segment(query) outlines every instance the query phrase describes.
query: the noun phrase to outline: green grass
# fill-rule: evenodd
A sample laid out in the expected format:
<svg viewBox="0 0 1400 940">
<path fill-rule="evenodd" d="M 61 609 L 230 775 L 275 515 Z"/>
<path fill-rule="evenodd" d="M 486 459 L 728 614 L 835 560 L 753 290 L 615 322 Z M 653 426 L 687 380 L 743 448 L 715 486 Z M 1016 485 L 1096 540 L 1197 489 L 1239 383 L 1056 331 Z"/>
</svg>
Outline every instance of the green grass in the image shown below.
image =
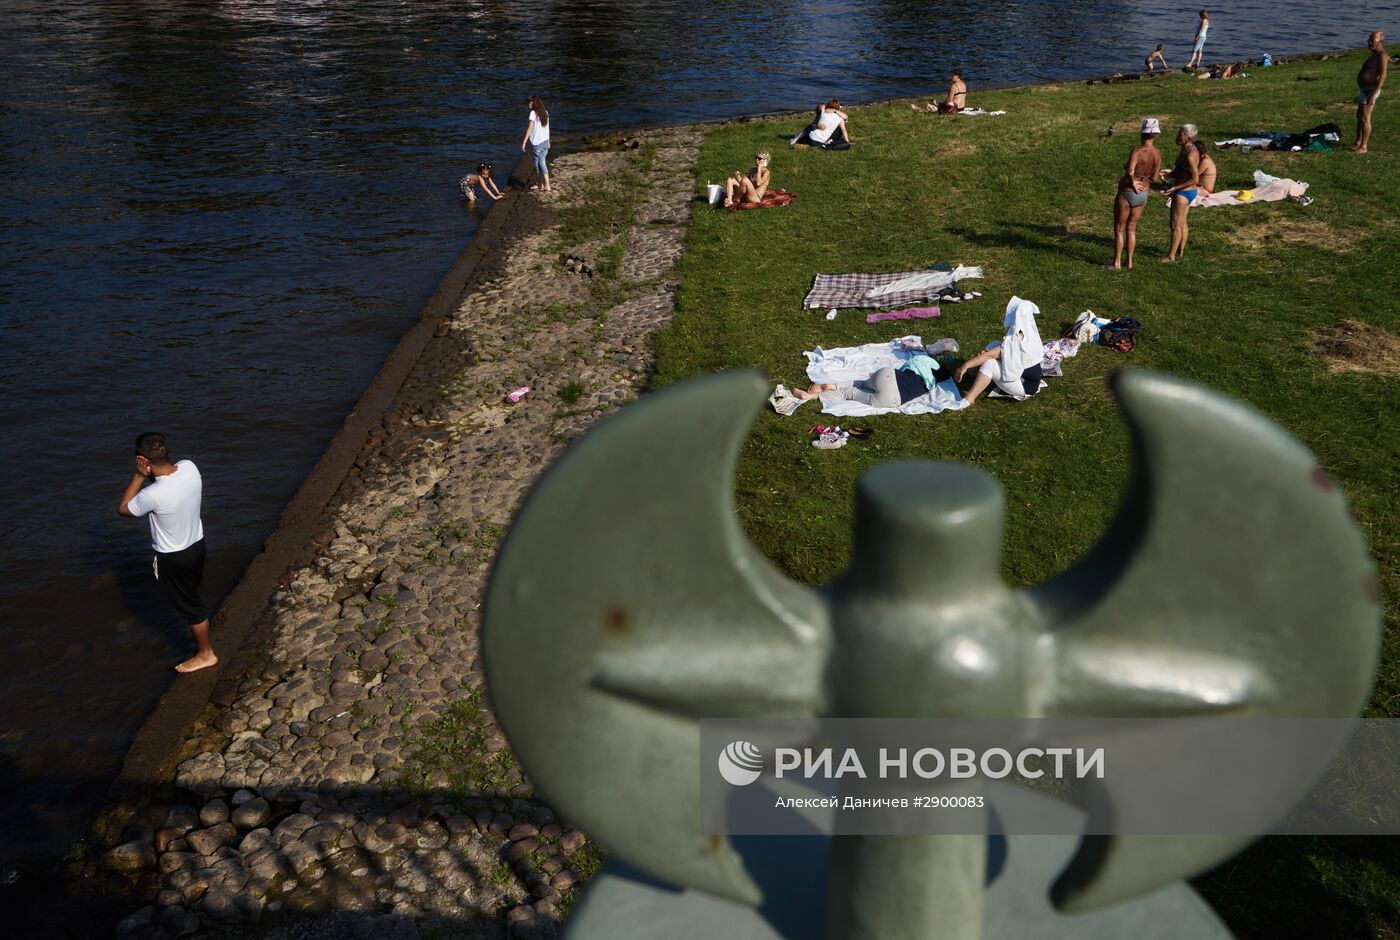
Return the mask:
<svg viewBox="0 0 1400 940">
<path fill-rule="evenodd" d="M 773 151 L 773 183 L 799 194 L 792 208 L 759 212 L 697 211 L 681 266 L 677 317 L 658 341 L 657 387 L 726 367 L 759 366 L 777 381 L 803 380 L 802 350 L 883 341 L 904 332 L 956 337 L 966 352 L 997 338 L 1006 300 L 1014 293 L 1039 303 L 1047 339 L 1083 310 L 1144 321 L 1143 341 L 1132 355 L 1085 348 L 1043 396 L 1021 407 L 987 400 L 955 416 L 863 418 L 877 432 L 872 439 L 830 453 L 807 447 L 804 430 L 820 416 L 810 404 L 791 420 L 764 411 L 743 448 L 737 475 L 738 510 L 752 540 L 794 578 L 823 583 L 848 565 L 854 477 L 874 463 L 906 457 L 974 463 L 997 476 L 1017 522 L 1004 554 L 1004 575 L 1012 585 L 1035 584 L 1068 566 L 1096 541 L 1113 512 L 1126 476 L 1128 442 L 1104 379 L 1126 365 L 1153 367 L 1204 383 L 1258 407 L 1300 438 L 1344 488 L 1381 568 L 1387 632 L 1371 713 L 1400 715 L 1400 654 L 1396 647 L 1398 413 L 1397 379 L 1332 373 L 1309 350 L 1309 331 L 1350 317 L 1400 334 L 1395 263 L 1399 246 L 1400 111 L 1379 104 L 1371 155 L 1349 153 L 1359 52 L 1338 61 L 1308 61 L 1254 72 L 1247 81 L 1200 81 L 1179 75 L 1111 86 L 1059 85 L 975 94 L 976 105 L 1008 110 L 1007 117 L 948 118 L 913 114 L 904 103 L 854 109 L 855 148 L 846 153 L 789 150 L 784 143 L 802 122 L 733 124 L 709 133 L 696 173 L 701 181 L 750 165 L 755 150 Z M 1400 847 L 1395 840 L 1273 839 L 1222 866 L 1197 884 L 1241 937 L 1400 937 Z M 1206 142 L 1254 130 L 1299 130 L 1333 120 L 1347 132 L 1337 153 L 1276 154 L 1215 151 L 1222 189 L 1248 186 L 1255 168 L 1308 181 L 1316 203 L 1306 209 L 1291 202 L 1193 211 L 1189 250 L 1183 263 L 1161 265 L 1168 234 L 1164 201 L 1154 196 L 1139 227 L 1137 268 L 1118 274 L 1097 268 L 1112 259 L 1111 200 L 1139 119 L 1151 114 L 1171 128 L 1194 121 Z M 946 309 L 940 321 L 867 325 L 861 312 L 843 311 L 834 323 L 800 306 L 815 273 L 919 269 L 933 261 L 984 265 L 983 299 Z M 1176 148 L 1163 139 L 1164 163 L 1171 164 Z"/>
</svg>

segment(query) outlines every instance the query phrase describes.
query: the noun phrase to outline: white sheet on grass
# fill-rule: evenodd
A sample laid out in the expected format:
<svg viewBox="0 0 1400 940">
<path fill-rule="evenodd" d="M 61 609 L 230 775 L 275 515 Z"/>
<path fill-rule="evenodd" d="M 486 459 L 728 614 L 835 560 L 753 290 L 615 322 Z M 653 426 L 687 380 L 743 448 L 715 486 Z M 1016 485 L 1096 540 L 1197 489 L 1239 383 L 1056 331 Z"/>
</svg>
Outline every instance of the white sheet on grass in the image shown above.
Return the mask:
<svg viewBox="0 0 1400 940">
<path fill-rule="evenodd" d="M 1301 197 L 1306 193 L 1310 184 L 1285 178 L 1274 177 L 1257 169 L 1254 173 L 1255 185 L 1252 199 L 1242 201 L 1237 198 L 1240 190 L 1231 190 L 1219 191 L 1208 195 L 1200 194 L 1191 204 L 1192 208 L 1232 205 L 1246 205 L 1256 202 L 1269 202 Z"/>
<path fill-rule="evenodd" d="M 921 272 L 883 286 L 873 288 L 866 293 L 866 297 L 877 297 L 897 293 L 926 289 L 931 293 L 936 290 L 966 278 L 983 278 L 982 268 L 975 266 L 966 267 L 959 265 L 952 271 L 932 271 Z"/>
<path fill-rule="evenodd" d="M 920 336 L 909 336 L 882 343 L 825 350 L 820 347 L 804 353 L 809 361 L 807 374 L 813 383 L 846 384 L 868 379 L 875 371 L 888 366 L 897 367 L 909 357 L 901 347 L 905 340 L 912 340 L 915 345 L 923 345 Z M 926 394 L 895 408 L 876 408 L 842 398 L 835 392 L 822 393 L 822 413 L 838 416 L 863 416 L 895 412 L 912 415 L 935 414 L 945 410 L 960 410 L 968 405 L 950 377 L 939 382 Z"/>
</svg>

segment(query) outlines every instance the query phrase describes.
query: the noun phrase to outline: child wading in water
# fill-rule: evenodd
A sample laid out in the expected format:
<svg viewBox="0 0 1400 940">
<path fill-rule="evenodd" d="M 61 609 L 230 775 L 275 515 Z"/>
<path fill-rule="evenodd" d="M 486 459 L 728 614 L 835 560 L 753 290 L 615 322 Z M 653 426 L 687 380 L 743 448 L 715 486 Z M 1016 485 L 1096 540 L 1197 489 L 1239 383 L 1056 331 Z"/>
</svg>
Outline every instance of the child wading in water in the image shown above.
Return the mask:
<svg viewBox="0 0 1400 940">
<path fill-rule="evenodd" d="M 483 163 L 479 165 L 475 173 L 468 174 L 459 181 L 459 190 L 463 198 L 470 203 L 475 203 L 476 197 L 475 187 L 480 186 L 483 192 L 492 199 L 499 199 L 503 197 L 503 193 L 497 188 L 492 178 L 492 164 Z"/>
<path fill-rule="evenodd" d="M 1155 71 L 1156 63 L 1160 62 L 1164 70 L 1169 70 L 1169 67 L 1165 60 L 1163 52 L 1164 44 L 1158 44 L 1153 52 L 1146 57 L 1145 62 L 1146 67 L 1149 72 Z"/>
</svg>

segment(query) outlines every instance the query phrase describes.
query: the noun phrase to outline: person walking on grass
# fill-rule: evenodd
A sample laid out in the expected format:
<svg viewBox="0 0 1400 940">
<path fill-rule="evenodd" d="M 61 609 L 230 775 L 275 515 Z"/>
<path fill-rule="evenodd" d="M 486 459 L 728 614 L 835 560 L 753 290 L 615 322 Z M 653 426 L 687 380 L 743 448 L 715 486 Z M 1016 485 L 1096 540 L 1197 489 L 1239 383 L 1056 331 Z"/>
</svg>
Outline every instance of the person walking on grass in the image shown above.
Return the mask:
<svg viewBox="0 0 1400 940">
<path fill-rule="evenodd" d="M 1169 67 L 1165 60 L 1163 52 L 1164 44 L 1158 44 L 1155 50 L 1145 58 L 1145 66 L 1149 72 L 1155 71 L 1156 63 L 1160 62 L 1164 70 L 1169 70 Z"/>
<path fill-rule="evenodd" d="M 528 146 L 533 156 L 535 173 L 540 179 L 529 188 L 549 192 L 551 188 L 546 160 L 550 140 L 549 113 L 538 96 L 530 95 L 526 102 L 529 109 L 528 123 L 521 146 L 521 153 L 526 152 Z"/>
<path fill-rule="evenodd" d="M 1171 240 L 1168 254 L 1160 259 L 1164 262 L 1172 262 L 1183 256 L 1189 234 L 1188 221 L 1189 206 L 1198 193 L 1200 165 L 1199 153 L 1194 141 L 1198 132 L 1196 126 L 1190 123 L 1181 125 L 1176 137 L 1179 153 L 1170 175 L 1169 186 L 1163 191 L 1170 203 L 1170 218 Z"/>
<path fill-rule="evenodd" d="M 1384 45 L 1384 32 L 1376 31 L 1371 34 L 1368 40 L 1370 54 L 1357 74 L 1357 82 L 1359 90 L 1356 125 L 1356 140 L 1351 149 L 1359 153 L 1366 153 L 1372 130 L 1372 115 L 1375 104 L 1379 97 L 1388 72 L 1389 57 Z"/>
<path fill-rule="evenodd" d="M 123 493 L 118 508 L 119 515 L 132 518 L 148 516 L 154 554 L 153 571 L 168 600 L 188 625 L 196 645 L 196 655 L 175 666 L 178 672 L 187 673 L 213 666 L 219 662 L 210 642 L 208 615 L 199 591 L 205 564 L 205 542 L 201 518 L 202 480 L 196 465 L 190 460 L 170 461 L 165 440 L 161 433 L 147 432 L 136 438 L 135 453 L 136 472 Z"/>
<path fill-rule="evenodd" d="M 1208 10 L 1202 9 L 1199 14 L 1200 20 L 1198 31 L 1195 38 L 1192 55 L 1187 64 L 1186 68 L 1192 68 L 1200 65 L 1203 57 L 1203 51 L 1210 25 Z"/>
<path fill-rule="evenodd" d="M 1132 269 L 1136 242 L 1136 227 L 1147 203 L 1152 182 L 1157 179 L 1161 169 L 1161 157 L 1155 142 L 1160 132 L 1160 121 L 1156 118 L 1145 118 L 1142 124 L 1139 144 L 1132 149 L 1125 164 L 1114 201 L 1114 220 L 1115 254 L 1114 261 L 1108 270 L 1121 270 L 1125 244 L 1127 252 L 1127 268 Z"/>
</svg>

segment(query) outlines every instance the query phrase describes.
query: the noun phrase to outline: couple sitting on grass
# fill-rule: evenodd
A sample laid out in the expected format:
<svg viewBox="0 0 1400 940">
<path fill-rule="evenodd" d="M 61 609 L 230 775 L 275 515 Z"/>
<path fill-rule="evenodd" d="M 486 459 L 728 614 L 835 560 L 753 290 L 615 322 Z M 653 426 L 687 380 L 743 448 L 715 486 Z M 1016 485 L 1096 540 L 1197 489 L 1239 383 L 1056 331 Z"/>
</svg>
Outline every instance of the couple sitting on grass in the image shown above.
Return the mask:
<svg viewBox="0 0 1400 940">
<path fill-rule="evenodd" d="M 848 115 L 842 110 L 840 101 L 834 98 L 823 104 L 819 104 L 811 124 L 790 141 L 792 146 L 800 148 L 814 146 L 829 150 L 849 150 L 851 145 L 847 127 Z"/>
<path fill-rule="evenodd" d="M 1003 339 L 989 344 L 983 351 L 960 365 L 953 374 L 954 382 L 961 383 L 969 372 L 975 371 L 971 384 L 964 393 L 965 402 L 972 404 L 994 384 L 1001 393 L 1016 400 L 1024 400 L 1040 391 L 1045 348 L 1034 319 L 1039 312 L 1036 304 L 1014 297 L 1008 306 L 1003 322 L 1005 333 Z M 880 368 L 867 379 L 849 383 L 812 384 L 806 390 L 792 389 L 792 395 L 802 401 L 818 398 L 824 393 L 835 393 L 840 399 L 854 401 L 873 408 L 894 409 L 928 393 L 939 382 L 935 375 L 940 366 L 925 347 L 899 366 Z"/>
</svg>

